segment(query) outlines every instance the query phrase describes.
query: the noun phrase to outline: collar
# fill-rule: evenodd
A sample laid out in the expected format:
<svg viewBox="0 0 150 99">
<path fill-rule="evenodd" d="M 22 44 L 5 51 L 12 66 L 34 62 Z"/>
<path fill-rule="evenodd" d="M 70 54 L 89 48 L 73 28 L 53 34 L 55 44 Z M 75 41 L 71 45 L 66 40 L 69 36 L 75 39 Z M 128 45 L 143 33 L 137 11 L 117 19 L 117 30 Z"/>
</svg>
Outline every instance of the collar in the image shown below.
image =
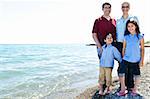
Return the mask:
<svg viewBox="0 0 150 99">
<path fill-rule="evenodd" d="M 136 36 L 136 32 L 135 34 L 130 34 L 128 35 L 133 37 Z"/>
<path fill-rule="evenodd" d="M 104 47 L 107 48 L 111 47 L 113 45 L 111 44 L 105 44 Z"/>
<path fill-rule="evenodd" d="M 101 17 L 103 20 L 112 21 L 112 19 L 109 15 L 110 19 L 111 20 L 108 20 L 102 15 Z"/>
<path fill-rule="evenodd" d="M 131 17 L 131 16 L 132 15 L 127 15 L 129 16 L 125 19 L 124 19 L 122 15 L 121 18 L 123 20 L 127 20 Z"/>
<path fill-rule="evenodd" d="M 109 45 L 105 44 L 109 47 L 113 46 L 111 45 L 113 44 L 107 44 Z"/>
<path fill-rule="evenodd" d="M 133 16 L 129 15 L 128 16 L 126 19 L 123 18 L 123 14 L 120 19 L 122 20 L 127 20 L 131 18 Z"/>
</svg>

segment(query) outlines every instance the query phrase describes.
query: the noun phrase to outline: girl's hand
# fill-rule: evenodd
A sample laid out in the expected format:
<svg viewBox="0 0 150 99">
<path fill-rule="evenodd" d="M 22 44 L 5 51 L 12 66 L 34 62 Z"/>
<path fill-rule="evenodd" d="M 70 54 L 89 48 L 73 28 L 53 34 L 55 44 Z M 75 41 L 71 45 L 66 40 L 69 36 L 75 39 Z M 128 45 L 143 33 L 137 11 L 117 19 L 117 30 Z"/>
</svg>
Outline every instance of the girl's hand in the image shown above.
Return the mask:
<svg viewBox="0 0 150 99">
<path fill-rule="evenodd" d="M 139 64 L 140 67 L 143 67 L 144 66 L 144 62 L 142 60 Z"/>
</svg>

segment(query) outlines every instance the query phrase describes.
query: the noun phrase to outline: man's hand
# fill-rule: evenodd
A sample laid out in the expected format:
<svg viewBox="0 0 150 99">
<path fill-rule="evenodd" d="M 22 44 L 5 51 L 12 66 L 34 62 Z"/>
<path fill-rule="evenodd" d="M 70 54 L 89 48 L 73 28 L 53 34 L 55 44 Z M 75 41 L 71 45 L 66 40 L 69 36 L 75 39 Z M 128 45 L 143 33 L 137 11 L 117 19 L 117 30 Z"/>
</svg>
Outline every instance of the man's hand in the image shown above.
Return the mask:
<svg viewBox="0 0 150 99">
<path fill-rule="evenodd" d="M 103 47 L 99 44 L 97 44 L 95 45 L 99 48 L 101 48 Z"/>
</svg>

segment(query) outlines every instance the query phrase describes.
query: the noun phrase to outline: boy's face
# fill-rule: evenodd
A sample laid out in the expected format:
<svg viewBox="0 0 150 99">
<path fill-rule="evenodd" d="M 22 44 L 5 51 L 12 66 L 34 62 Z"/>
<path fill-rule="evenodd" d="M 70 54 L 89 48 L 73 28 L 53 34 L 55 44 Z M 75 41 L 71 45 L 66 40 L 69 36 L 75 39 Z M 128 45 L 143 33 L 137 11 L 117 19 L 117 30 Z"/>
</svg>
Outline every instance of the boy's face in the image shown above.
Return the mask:
<svg viewBox="0 0 150 99">
<path fill-rule="evenodd" d="M 106 44 L 111 44 L 113 41 L 112 34 L 108 34 L 110 35 L 107 35 L 105 40 Z"/>
</svg>

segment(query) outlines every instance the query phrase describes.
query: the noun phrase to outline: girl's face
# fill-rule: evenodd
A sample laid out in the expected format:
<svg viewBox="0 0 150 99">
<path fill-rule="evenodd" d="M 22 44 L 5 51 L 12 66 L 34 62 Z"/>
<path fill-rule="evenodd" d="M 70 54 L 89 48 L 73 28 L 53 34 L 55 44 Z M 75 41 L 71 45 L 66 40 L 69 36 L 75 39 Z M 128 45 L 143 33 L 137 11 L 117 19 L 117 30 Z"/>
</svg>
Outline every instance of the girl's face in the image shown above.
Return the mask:
<svg viewBox="0 0 150 99">
<path fill-rule="evenodd" d="M 132 23 L 128 23 L 127 30 L 128 28 L 128 30 L 131 34 L 135 34 L 136 32 L 136 26 Z"/>
</svg>

